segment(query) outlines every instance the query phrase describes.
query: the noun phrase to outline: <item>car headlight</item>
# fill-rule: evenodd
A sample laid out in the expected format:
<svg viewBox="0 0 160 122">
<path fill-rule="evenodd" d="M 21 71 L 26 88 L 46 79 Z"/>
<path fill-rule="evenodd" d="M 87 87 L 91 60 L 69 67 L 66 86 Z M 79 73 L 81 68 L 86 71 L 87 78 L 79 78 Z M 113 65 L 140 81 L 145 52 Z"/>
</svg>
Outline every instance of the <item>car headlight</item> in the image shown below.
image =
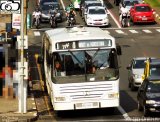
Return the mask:
<svg viewBox="0 0 160 122">
<path fill-rule="evenodd" d="M 111 93 L 113 94 L 108 94 L 108 98 L 118 98 L 119 96 L 119 94 L 117 93 Z"/>
<path fill-rule="evenodd" d="M 41 15 L 44 16 L 46 15 L 42 13 Z"/>
<path fill-rule="evenodd" d="M 155 104 L 155 101 L 153 100 L 146 100 L 146 104 Z"/>
<path fill-rule="evenodd" d="M 87 17 L 87 20 L 92 21 L 92 18 L 91 17 Z"/>
<path fill-rule="evenodd" d="M 55 101 L 60 102 L 66 101 L 66 98 L 62 96 L 58 96 L 60 97 L 55 97 Z"/>
<path fill-rule="evenodd" d="M 103 19 L 104 21 L 108 20 L 108 17 L 106 17 Z"/>
<path fill-rule="evenodd" d="M 57 13 L 56 16 L 60 16 L 60 13 Z"/>
</svg>

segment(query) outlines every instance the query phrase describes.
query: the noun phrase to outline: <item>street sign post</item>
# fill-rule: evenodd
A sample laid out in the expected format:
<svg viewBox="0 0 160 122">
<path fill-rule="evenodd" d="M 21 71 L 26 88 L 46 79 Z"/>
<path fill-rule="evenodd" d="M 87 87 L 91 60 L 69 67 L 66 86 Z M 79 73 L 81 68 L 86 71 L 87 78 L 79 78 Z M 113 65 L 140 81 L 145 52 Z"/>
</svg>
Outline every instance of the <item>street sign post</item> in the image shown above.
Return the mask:
<svg viewBox="0 0 160 122">
<path fill-rule="evenodd" d="M 24 41 L 23 39 L 24 45 L 23 43 L 24 49 L 28 49 L 28 36 L 26 35 L 24 35 Z M 17 41 L 18 45 L 17 49 L 21 49 L 22 41 L 21 40 L 21 36 L 17 36 Z"/>
</svg>

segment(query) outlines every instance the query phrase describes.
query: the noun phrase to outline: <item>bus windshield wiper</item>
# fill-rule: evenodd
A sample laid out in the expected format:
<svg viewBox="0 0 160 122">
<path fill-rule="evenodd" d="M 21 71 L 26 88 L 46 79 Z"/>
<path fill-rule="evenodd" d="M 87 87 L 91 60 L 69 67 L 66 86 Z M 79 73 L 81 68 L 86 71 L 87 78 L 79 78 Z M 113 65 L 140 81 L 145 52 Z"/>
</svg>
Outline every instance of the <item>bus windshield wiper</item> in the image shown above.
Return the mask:
<svg viewBox="0 0 160 122">
<path fill-rule="evenodd" d="M 73 57 L 82 65 L 84 64 L 74 55 L 72 51 L 68 50 Z"/>
<path fill-rule="evenodd" d="M 94 54 L 92 60 L 93 61 L 98 52 L 99 52 L 100 48 L 98 48 Z"/>
</svg>

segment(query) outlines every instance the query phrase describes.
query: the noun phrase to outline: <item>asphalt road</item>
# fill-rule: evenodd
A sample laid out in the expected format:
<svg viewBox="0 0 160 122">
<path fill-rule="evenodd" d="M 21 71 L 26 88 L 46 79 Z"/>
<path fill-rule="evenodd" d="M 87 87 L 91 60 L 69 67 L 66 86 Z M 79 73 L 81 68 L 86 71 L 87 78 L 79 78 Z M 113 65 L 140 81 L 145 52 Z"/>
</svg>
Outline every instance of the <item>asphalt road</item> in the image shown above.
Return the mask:
<svg viewBox="0 0 160 122">
<path fill-rule="evenodd" d="M 160 48 L 159 50 L 160 44 L 159 40 L 160 38 L 160 28 L 158 24 L 154 24 L 148 25 L 150 24 L 136 25 L 131 25 L 131 27 L 127 28 L 121 28 L 117 26 L 117 24 L 110 15 L 109 14 L 110 20 L 110 27 L 106 28 L 101 28 L 108 33 L 109 33 L 116 38 L 116 41 L 121 45 L 122 49 L 122 56 L 119 57 L 120 73 L 120 105 L 121 107 L 116 109 L 114 113 L 111 113 L 109 109 L 95 110 L 72 111 L 64 112 L 66 113 L 61 113 L 61 117 L 57 117 L 53 111 L 53 115 L 52 118 L 47 118 L 55 121 L 82 121 L 86 122 L 91 121 L 113 121 L 133 119 L 143 118 L 143 112 L 139 112 L 137 109 L 137 101 L 136 99 L 137 91 L 131 91 L 128 87 L 127 70 L 126 68 L 133 57 L 142 56 L 155 57 L 159 57 L 160 53 Z M 41 36 L 42 36 L 44 31 L 50 29 L 51 29 L 48 23 L 42 23 L 41 28 L 37 30 L 38 29 L 32 29 L 33 34 L 32 32 L 29 42 L 29 50 L 33 53 L 30 55 L 34 55 L 34 53 L 40 53 L 41 40 Z M 114 5 L 112 0 L 105 0 L 105 4 L 106 3 L 109 10 L 115 18 L 113 18 L 118 20 L 118 7 Z M 80 16 L 79 17 L 78 13 L 76 18 L 78 23 L 84 25 L 84 23 Z M 65 27 L 66 23 L 64 20 L 62 23 L 58 23 L 58 28 L 61 27 Z M 33 10 L 34 4 L 32 4 L 32 5 L 28 12 L 31 13 Z M 69 1 L 65 1 L 64 4 L 67 5 L 69 4 Z M 150 117 L 158 117 L 158 115 L 154 114 Z M 33 76 L 39 72 L 34 71 L 36 72 L 33 72 Z M 36 76 L 33 80 L 38 80 Z M 43 117 L 38 121 L 42 121 Z M 154 119 L 152 119 L 148 121 L 154 121 Z"/>
</svg>

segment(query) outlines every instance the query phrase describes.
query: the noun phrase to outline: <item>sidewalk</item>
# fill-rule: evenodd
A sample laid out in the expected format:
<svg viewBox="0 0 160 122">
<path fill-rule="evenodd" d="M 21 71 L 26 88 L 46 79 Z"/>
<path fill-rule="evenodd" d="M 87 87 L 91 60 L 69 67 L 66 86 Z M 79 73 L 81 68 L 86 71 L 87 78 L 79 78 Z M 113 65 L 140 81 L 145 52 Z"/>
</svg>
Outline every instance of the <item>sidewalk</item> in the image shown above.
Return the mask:
<svg viewBox="0 0 160 122">
<path fill-rule="evenodd" d="M 10 121 L 14 122 L 12 121 L 16 122 L 14 121 L 18 122 L 17 121 L 19 122 L 24 121 L 22 122 L 35 121 L 37 118 L 37 113 L 35 105 L 34 99 L 30 97 L 31 98 L 27 98 L 27 113 L 21 114 L 22 113 L 18 113 L 18 99 L 10 99 L 0 98 L 0 121 L 5 122 L 12 122 Z"/>
<path fill-rule="evenodd" d="M 12 121 L 21 122 L 21 121 L 26 122 L 24 121 L 28 122 L 37 120 L 37 110 L 34 97 L 32 84 L 33 83 L 29 82 L 29 86 L 27 100 L 27 112 L 25 113 L 20 113 L 18 112 L 19 106 L 18 108 L 19 103 L 18 102 L 18 98 L 6 98 L 0 97 L 0 122 L 2 121 L 3 122 L 14 122 Z"/>
</svg>

